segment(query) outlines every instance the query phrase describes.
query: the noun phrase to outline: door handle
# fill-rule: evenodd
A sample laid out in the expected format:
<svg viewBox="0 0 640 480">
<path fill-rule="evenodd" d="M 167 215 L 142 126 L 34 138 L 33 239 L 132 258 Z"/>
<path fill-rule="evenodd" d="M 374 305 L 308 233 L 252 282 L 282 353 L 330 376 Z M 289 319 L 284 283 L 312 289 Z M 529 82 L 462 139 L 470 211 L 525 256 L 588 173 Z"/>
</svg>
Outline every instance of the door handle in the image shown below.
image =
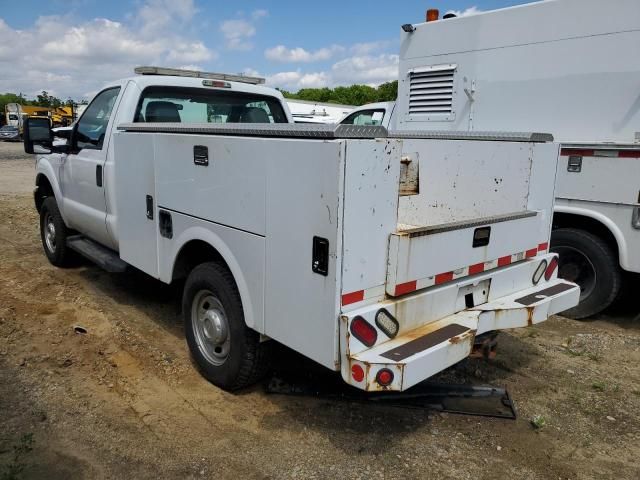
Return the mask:
<svg viewBox="0 0 640 480">
<path fill-rule="evenodd" d="M 153 214 L 154 210 L 153 203 L 153 197 L 149 195 L 146 195 L 146 215 L 149 220 L 153 220 Z"/>
<path fill-rule="evenodd" d="M 103 170 L 102 165 L 97 165 L 96 168 L 96 184 L 99 188 L 103 186 Z"/>
</svg>

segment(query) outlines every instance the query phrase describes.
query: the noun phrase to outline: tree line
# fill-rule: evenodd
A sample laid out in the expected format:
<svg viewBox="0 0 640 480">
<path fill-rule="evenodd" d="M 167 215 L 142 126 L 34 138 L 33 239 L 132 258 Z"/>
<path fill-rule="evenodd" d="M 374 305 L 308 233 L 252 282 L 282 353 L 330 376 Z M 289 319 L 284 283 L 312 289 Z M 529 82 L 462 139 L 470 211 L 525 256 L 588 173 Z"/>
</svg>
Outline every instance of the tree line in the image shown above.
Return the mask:
<svg viewBox="0 0 640 480">
<path fill-rule="evenodd" d="M 280 90 L 285 98 L 326 103 L 332 103 L 358 106 L 370 103 L 389 101 L 395 101 L 397 96 L 398 85 L 397 81 L 387 82 L 375 87 L 364 85 L 352 85 L 347 87 L 323 88 L 304 88 L 295 93 L 284 90 Z"/>
<path fill-rule="evenodd" d="M 46 91 L 42 91 L 35 99 L 28 99 L 21 93 L 17 94 L 13 93 L 8 93 L 0 94 L 0 118 L 4 118 L 5 105 L 9 103 L 16 103 L 27 106 L 37 106 L 51 108 L 55 108 L 63 106 L 76 105 L 79 103 L 87 103 L 86 100 L 79 102 L 77 102 L 70 98 L 63 100 L 50 94 Z M 2 120 L 0 123 L 4 123 Z"/>
</svg>

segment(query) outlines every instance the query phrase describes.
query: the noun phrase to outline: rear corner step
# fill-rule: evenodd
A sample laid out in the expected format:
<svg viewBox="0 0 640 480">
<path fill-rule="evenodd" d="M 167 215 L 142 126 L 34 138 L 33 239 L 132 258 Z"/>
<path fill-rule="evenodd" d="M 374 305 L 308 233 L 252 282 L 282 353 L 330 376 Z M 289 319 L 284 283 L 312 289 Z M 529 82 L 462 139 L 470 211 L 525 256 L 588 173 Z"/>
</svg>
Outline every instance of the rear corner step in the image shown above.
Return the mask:
<svg viewBox="0 0 640 480">
<path fill-rule="evenodd" d="M 81 235 L 67 237 L 66 243 L 67 247 L 75 251 L 96 264 L 108 272 L 115 273 L 122 273 L 127 269 L 128 264 L 118 257 L 118 253 L 103 246 Z"/>
</svg>

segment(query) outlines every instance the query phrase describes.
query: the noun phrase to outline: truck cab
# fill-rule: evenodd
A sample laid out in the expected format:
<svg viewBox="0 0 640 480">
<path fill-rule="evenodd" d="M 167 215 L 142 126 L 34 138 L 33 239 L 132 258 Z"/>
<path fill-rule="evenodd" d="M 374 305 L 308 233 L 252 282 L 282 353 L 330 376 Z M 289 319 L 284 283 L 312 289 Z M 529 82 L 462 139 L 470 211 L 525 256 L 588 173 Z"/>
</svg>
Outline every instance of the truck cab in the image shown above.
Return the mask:
<svg viewBox="0 0 640 480">
<path fill-rule="evenodd" d="M 259 85 L 261 79 L 241 76 L 228 76 L 232 80 L 205 79 L 185 76 L 183 71 L 142 67 L 137 70 L 143 74 L 108 84 L 94 97 L 72 129 L 68 131 L 68 141 L 65 151 L 39 158 L 36 179 L 36 206 L 41 205 L 43 199 L 53 191 L 59 199 L 60 214 L 69 228 L 80 231 L 89 238 L 115 251 L 119 249 L 117 210 L 117 198 L 115 194 L 115 154 L 112 142 L 113 133 L 120 123 L 164 123 L 168 122 L 199 123 L 286 123 L 292 121 L 286 103 L 278 91 Z"/>
</svg>

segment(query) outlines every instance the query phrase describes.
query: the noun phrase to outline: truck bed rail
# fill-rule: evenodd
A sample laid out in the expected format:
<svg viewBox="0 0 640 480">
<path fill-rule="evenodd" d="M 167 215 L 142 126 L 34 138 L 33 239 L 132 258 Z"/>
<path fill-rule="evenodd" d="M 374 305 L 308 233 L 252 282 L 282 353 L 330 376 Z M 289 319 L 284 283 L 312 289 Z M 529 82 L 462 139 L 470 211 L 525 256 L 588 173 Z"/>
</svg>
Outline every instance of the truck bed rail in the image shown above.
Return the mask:
<svg viewBox="0 0 640 480">
<path fill-rule="evenodd" d="M 382 138 L 456 140 L 473 140 L 496 141 L 525 142 L 553 142 L 552 134 L 529 132 L 506 132 L 426 131 L 389 131 L 383 126 L 344 125 L 324 124 L 291 124 L 209 123 L 166 123 L 138 122 L 120 124 L 117 130 L 135 132 L 160 133 L 174 133 L 263 137 L 273 137 L 319 139 L 365 139 Z"/>
<path fill-rule="evenodd" d="M 289 124 L 283 123 L 277 124 L 223 123 L 150 123 L 141 122 L 120 124 L 117 129 L 124 131 L 137 132 L 162 133 L 203 134 L 212 135 L 237 136 L 298 138 L 313 139 L 363 139 L 386 138 L 388 134 L 387 129 L 381 126 L 371 126 L 303 124 Z"/>
<path fill-rule="evenodd" d="M 530 132 L 502 132 L 480 131 L 409 131 L 396 130 L 388 132 L 388 137 L 404 139 L 424 139 L 447 140 L 471 140 L 494 141 L 524 142 L 545 143 L 554 141 L 553 135 L 548 133 Z"/>
</svg>

